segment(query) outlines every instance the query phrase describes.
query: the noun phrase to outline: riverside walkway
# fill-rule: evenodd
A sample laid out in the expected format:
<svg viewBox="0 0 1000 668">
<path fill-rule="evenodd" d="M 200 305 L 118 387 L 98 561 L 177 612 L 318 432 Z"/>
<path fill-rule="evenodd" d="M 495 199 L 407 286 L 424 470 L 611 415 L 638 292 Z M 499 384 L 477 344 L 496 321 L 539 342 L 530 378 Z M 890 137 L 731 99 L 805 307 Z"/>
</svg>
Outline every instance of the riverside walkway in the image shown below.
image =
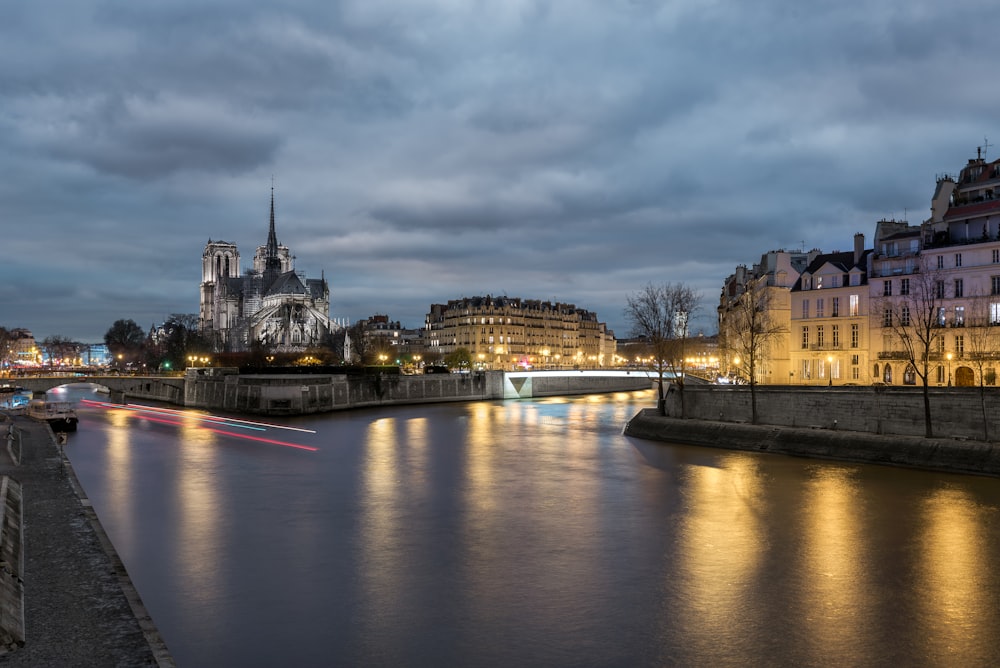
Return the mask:
<svg viewBox="0 0 1000 668">
<path fill-rule="evenodd" d="M 17 601 L 3 600 L 3 608 L 22 611 L 23 646 L 0 648 L 0 665 L 21 667 L 50 666 L 175 666 L 173 660 L 154 626 L 115 551 L 83 493 L 70 466 L 48 426 L 22 417 L 13 418 L 13 447 L 7 447 L 11 419 L 0 413 L 1 438 L 0 474 L 20 484 L 22 517 L 6 519 L 3 531 L 21 531 L 21 536 L 8 536 L 23 546 L 23 608 Z M 13 595 L 9 587 L 1 594 L 8 599 Z"/>
</svg>

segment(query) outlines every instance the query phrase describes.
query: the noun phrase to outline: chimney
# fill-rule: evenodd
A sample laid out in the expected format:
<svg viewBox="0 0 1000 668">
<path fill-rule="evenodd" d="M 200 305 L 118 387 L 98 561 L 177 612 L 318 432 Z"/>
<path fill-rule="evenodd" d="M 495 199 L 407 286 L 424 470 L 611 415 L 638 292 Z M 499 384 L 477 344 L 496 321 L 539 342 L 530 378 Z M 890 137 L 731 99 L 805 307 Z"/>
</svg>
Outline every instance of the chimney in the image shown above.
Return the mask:
<svg viewBox="0 0 1000 668">
<path fill-rule="evenodd" d="M 864 249 L 864 237 L 863 233 L 856 233 L 854 236 L 854 264 L 858 265 L 861 259 Z"/>
</svg>

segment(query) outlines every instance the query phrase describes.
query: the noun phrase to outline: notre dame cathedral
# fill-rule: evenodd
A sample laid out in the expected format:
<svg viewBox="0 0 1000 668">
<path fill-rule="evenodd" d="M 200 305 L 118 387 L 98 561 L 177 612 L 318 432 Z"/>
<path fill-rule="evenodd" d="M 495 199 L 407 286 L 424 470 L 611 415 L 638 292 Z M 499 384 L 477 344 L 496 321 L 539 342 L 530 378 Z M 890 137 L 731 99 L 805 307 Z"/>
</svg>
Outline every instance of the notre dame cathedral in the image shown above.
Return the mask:
<svg viewBox="0 0 1000 668">
<path fill-rule="evenodd" d="M 258 247 L 253 260 L 253 267 L 241 275 L 239 251 L 234 243 L 209 240 L 203 253 L 200 304 L 200 331 L 214 340 L 218 351 L 246 351 L 256 342 L 273 352 L 298 352 L 321 343 L 336 326 L 330 318 L 329 287 L 324 277 L 309 280 L 293 270 L 294 258 L 287 247 L 278 243 L 275 230 L 274 192 L 272 186 L 269 231 L 266 244 Z"/>
</svg>

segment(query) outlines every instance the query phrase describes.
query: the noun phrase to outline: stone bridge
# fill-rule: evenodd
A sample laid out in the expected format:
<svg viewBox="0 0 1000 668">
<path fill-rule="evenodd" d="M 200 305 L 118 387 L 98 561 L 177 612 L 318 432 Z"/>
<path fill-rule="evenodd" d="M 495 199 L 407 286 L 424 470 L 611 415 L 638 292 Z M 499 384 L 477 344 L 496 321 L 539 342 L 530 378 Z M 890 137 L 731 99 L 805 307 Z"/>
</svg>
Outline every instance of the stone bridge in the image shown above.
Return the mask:
<svg viewBox="0 0 1000 668">
<path fill-rule="evenodd" d="M 12 383 L 39 394 L 59 386 L 91 383 L 105 387 L 110 391 L 112 399 L 121 400 L 122 396 L 167 402 L 179 405 L 184 405 L 186 379 L 182 377 L 150 376 L 58 376 L 30 377 L 11 379 Z"/>
</svg>

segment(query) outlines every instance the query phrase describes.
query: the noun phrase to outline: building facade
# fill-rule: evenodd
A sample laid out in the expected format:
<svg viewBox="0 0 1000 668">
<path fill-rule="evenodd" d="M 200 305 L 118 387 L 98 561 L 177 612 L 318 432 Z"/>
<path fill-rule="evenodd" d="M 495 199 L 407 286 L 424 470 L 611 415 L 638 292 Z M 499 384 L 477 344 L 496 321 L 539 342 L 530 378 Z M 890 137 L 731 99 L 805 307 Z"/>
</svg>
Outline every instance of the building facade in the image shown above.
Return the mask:
<svg viewBox="0 0 1000 668">
<path fill-rule="evenodd" d="M 1000 366 L 1000 159 L 988 163 L 980 152 L 955 175 L 938 175 L 927 221 L 912 226 L 907 221 L 885 220 L 877 221 L 872 249 L 864 249 L 864 235 L 855 234 L 853 252 L 824 254 L 813 250 L 800 270 L 802 257 L 777 264 L 766 255 L 751 270 L 743 266 L 725 280 L 719 308 L 720 358 L 731 363 L 732 351 L 725 343 L 727 317 L 747 287 L 764 281 L 778 289 L 788 284 L 788 309 L 779 297 L 768 301 L 773 321 L 789 323 L 787 341 L 776 336 L 758 372 L 757 382 L 823 385 L 854 384 L 920 385 L 926 369 L 928 385 L 996 385 Z M 781 372 L 787 358 L 787 376 Z"/>
<path fill-rule="evenodd" d="M 477 296 L 432 305 L 425 321 L 424 344 L 428 352 L 446 355 L 460 348 L 470 351 L 474 365 L 493 369 L 602 367 L 614 365 L 616 346 L 614 335 L 595 314 L 570 304 L 508 297 Z"/>
<path fill-rule="evenodd" d="M 309 279 L 294 270 L 293 257 L 287 247 L 278 243 L 275 228 L 274 193 L 271 189 L 270 222 L 267 242 L 256 249 L 252 267 L 242 274 L 240 270 L 240 256 L 237 246 L 231 242 L 209 240 L 203 253 L 199 322 L 200 331 L 212 339 L 217 351 L 245 351 L 258 344 L 276 352 L 300 352 L 324 342 L 336 325 L 330 318 L 330 300 L 329 287 L 325 278 Z"/>
<path fill-rule="evenodd" d="M 867 384 L 871 382 L 869 375 L 869 300 L 868 267 L 871 251 L 864 249 L 864 235 L 855 234 L 853 252 L 818 254 L 801 274 L 790 291 L 790 357 L 789 384 Z"/>
</svg>

